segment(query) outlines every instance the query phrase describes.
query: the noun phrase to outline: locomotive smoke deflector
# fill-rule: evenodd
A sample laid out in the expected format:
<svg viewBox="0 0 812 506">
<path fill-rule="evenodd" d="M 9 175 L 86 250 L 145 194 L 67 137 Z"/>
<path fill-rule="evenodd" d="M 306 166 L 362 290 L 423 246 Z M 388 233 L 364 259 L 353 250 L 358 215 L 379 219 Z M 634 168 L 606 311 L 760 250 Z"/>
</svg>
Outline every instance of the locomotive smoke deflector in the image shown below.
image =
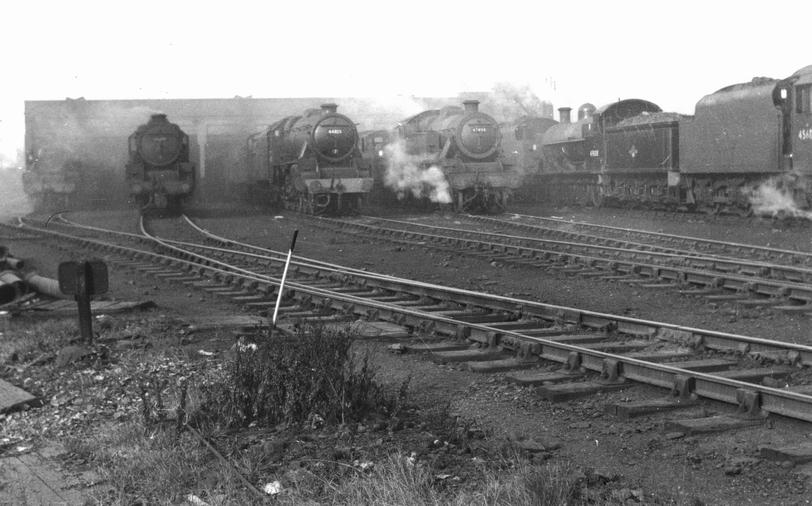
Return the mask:
<svg viewBox="0 0 812 506">
<path fill-rule="evenodd" d="M 463 103 L 465 110 L 466 113 L 474 113 L 478 112 L 478 107 L 480 102 L 477 100 L 467 100 L 463 102 Z"/>
</svg>

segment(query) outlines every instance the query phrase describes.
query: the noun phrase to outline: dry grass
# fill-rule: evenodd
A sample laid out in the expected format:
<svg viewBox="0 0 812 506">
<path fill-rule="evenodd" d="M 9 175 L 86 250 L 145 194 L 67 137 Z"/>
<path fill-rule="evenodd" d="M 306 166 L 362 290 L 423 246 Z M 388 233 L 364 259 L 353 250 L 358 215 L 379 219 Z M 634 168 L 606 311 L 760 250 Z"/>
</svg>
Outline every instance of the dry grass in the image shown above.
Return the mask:
<svg viewBox="0 0 812 506">
<path fill-rule="evenodd" d="M 13 362 L 24 363 L 36 359 L 39 355 L 56 353 L 60 348 L 68 344 L 78 336 L 77 323 L 73 321 L 63 320 L 47 320 L 27 326 L 25 330 L 12 328 L 9 332 L 5 332 L 0 342 L 0 363 Z"/>
<path fill-rule="evenodd" d="M 250 504 L 254 500 L 249 491 L 245 490 L 231 469 L 227 467 L 188 433 L 180 434 L 170 430 L 157 430 L 146 434 L 142 423 L 135 422 L 110 427 L 105 431 L 99 431 L 98 437 L 92 440 L 69 440 L 65 445 L 67 451 L 92 462 L 108 487 L 106 493 L 90 498 L 101 504 L 128 505 L 140 502 L 144 504 L 176 504 L 190 494 L 206 498 L 220 504 Z"/>
</svg>

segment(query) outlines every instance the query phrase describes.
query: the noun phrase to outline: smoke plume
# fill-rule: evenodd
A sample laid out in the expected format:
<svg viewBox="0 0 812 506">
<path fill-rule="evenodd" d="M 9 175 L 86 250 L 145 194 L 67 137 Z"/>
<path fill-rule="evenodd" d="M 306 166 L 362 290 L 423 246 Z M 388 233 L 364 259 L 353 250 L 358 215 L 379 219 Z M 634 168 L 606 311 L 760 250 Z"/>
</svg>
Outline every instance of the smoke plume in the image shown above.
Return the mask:
<svg viewBox="0 0 812 506">
<path fill-rule="evenodd" d="M 531 89 L 529 85 L 518 85 L 504 82 L 494 84 L 490 94 L 482 101 L 481 108 L 491 111 L 498 121 L 513 121 L 522 116 L 553 117 L 553 107 L 551 102 L 539 98 Z"/>
<path fill-rule="evenodd" d="M 799 176 L 795 174 L 787 175 L 768 179 L 755 188 L 746 192 L 750 201 L 752 210 L 756 215 L 774 217 L 788 217 L 808 219 L 812 219 L 812 212 L 800 209 L 792 194 L 797 184 Z"/>
<path fill-rule="evenodd" d="M 395 191 L 400 200 L 410 194 L 416 198 L 428 198 L 431 202 L 447 204 L 452 202 L 449 185 L 441 169 L 433 164 L 427 168 L 421 168 L 426 159 L 421 156 L 407 154 L 403 140 L 398 140 L 387 145 L 385 149 L 388 165 L 384 180 L 385 185 Z"/>
</svg>

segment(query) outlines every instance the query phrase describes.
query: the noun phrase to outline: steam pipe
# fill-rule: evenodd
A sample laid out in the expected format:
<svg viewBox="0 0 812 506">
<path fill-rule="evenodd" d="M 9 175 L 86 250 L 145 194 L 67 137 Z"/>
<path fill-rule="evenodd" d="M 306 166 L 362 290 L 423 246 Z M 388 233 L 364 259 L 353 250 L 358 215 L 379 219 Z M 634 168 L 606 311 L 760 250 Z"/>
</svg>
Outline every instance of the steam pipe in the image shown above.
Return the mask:
<svg viewBox="0 0 812 506">
<path fill-rule="evenodd" d="M 11 256 L 7 256 L 0 261 L 0 267 L 1 269 L 4 262 L 6 268 L 14 270 L 20 270 L 24 268 L 25 264 L 24 260 Z"/>
</svg>

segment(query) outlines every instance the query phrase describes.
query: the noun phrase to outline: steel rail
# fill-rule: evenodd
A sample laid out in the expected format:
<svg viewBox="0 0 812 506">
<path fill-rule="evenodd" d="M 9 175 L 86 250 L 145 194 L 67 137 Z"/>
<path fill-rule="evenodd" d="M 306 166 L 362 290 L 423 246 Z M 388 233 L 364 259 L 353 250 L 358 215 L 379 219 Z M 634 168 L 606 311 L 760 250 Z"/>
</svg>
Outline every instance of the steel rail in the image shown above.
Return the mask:
<svg viewBox="0 0 812 506">
<path fill-rule="evenodd" d="M 574 262 L 585 268 L 599 268 L 629 276 L 644 276 L 660 282 L 665 281 L 678 284 L 693 284 L 710 288 L 730 290 L 741 294 L 742 300 L 752 294 L 775 298 L 793 299 L 803 303 L 800 307 L 812 300 L 812 285 L 788 281 L 771 280 L 720 272 L 712 272 L 680 266 L 667 266 L 632 260 L 591 256 L 574 252 L 553 251 L 516 245 L 510 245 L 465 238 L 449 237 L 417 231 L 385 228 L 353 222 L 314 216 L 312 219 L 319 220 L 330 228 L 345 228 L 382 235 L 386 239 L 395 241 L 397 236 L 414 241 L 420 239 L 448 247 L 452 246 L 469 254 L 483 254 L 504 255 L 496 259 L 530 265 L 537 263 L 548 264 L 555 261 L 566 262 Z M 812 306 L 808 309 L 812 312 Z"/>
<path fill-rule="evenodd" d="M 741 243 L 728 242 L 696 237 L 662 233 L 607 225 L 602 225 L 579 221 L 571 221 L 560 218 L 555 218 L 518 214 L 512 216 L 546 222 L 597 230 L 609 230 L 639 237 L 655 237 L 667 242 L 685 244 L 704 245 L 709 248 L 730 248 L 740 251 L 746 251 L 766 257 L 775 256 L 782 258 L 794 258 L 801 263 L 812 264 L 812 252 L 799 251 Z M 493 218 L 489 218 L 501 223 L 534 226 Z M 557 229 L 546 229 L 552 232 L 571 233 Z M 488 219 L 486 216 L 481 218 Z"/>
<path fill-rule="evenodd" d="M 561 241 L 543 238 L 512 235 L 501 233 L 463 229 L 381 218 L 369 218 L 376 221 L 435 230 L 452 231 L 456 233 L 493 237 L 519 243 L 541 243 L 557 249 L 553 251 L 573 252 L 580 249 L 586 252 L 597 252 L 606 257 L 618 258 L 623 255 L 630 257 L 659 258 L 668 266 L 688 264 L 697 268 L 703 268 L 726 273 L 735 271 L 749 276 L 768 276 L 773 279 L 812 284 L 812 269 L 743 259 L 720 255 L 708 255 L 695 252 L 613 239 L 605 239 L 609 244 L 592 244 L 588 242 Z M 505 222 L 488 217 L 470 216 L 473 221 L 487 222 L 493 220 L 501 223 Z"/>
</svg>

